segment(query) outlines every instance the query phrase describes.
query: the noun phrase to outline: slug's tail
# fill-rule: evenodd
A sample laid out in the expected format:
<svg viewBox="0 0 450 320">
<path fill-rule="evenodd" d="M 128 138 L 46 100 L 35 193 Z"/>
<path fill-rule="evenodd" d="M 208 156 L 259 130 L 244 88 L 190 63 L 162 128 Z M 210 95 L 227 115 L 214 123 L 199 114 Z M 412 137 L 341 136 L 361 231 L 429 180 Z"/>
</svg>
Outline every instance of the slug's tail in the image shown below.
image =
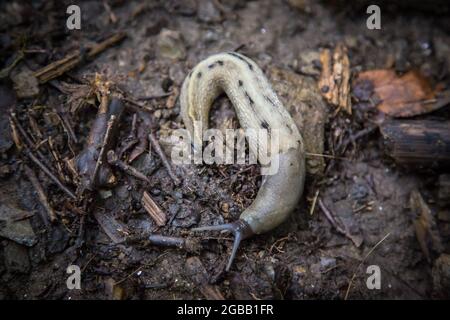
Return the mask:
<svg viewBox="0 0 450 320">
<path fill-rule="evenodd" d="M 225 270 L 229 271 L 230 268 L 235 257 L 240 244 L 241 240 L 245 239 L 254 234 L 250 227 L 245 221 L 241 220 L 237 220 L 237 221 L 230 223 L 218 225 L 193 228 L 192 231 L 227 231 L 233 233 L 234 237 L 234 241 L 231 255 Z"/>
</svg>

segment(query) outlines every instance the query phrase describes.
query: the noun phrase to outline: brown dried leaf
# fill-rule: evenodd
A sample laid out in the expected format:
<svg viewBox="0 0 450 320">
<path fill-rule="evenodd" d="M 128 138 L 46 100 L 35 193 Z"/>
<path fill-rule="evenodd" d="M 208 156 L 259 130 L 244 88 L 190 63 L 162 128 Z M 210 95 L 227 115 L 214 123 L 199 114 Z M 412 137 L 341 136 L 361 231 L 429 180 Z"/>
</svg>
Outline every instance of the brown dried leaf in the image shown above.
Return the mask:
<svg viewBox="0 0 450 320">
<path fill-rule="evenodd" d="M 382 70 L 372 70 L 363 72 L 359 74 L 355 84 L 356 85 L 362 81 L 369 81 L 373 86 L 374 92 L 382 102 L 376 107 L 384 113 L 394 117 L 409 117 L 430 112 L 444 106 L 435 100 L 436 94 L 440 91 L 440 87 L 433 88 L 428 80 L 423 75 L 416 71 L 410 71 L 401 76 L 397 76 L 394 70 Z"/>
</svg>

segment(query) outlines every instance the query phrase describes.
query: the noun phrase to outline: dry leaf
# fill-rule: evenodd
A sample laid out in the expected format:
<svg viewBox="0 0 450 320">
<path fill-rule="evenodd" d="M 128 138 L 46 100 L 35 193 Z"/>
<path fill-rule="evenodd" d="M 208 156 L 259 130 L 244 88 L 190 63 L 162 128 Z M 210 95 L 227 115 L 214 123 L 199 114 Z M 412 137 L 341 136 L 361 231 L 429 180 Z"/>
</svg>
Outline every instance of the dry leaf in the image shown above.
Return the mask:
<svg viewBox="0 0 450 320">
<path fill-rule="evenodd" d="M 407 117 L 427 113 L 437 109 L 443 106 L 442 101 L 436 100 L 436 94 L 440 91 L 439 87 L 433 88 L 427 79 L 417 71 L 410 71 L 401 76 L 397 76 L 394 70 L 372 70 L 363 72 L 359 74 L 355 82 L 355 87 L 362 84 L 365 81 L 369 81 L 373 87 L 373 91 L 382 102 L 376 107 L 384 113 L 394 117 Z"/>
</svg>

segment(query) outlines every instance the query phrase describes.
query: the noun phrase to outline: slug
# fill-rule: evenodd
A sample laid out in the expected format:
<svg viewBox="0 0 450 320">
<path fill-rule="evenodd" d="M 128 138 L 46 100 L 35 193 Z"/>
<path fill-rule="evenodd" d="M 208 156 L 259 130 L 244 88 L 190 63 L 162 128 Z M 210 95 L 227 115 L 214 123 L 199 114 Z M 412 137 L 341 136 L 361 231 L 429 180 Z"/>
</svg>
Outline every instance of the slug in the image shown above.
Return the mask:
<svg viewBox="0 0 450 320">
<path fill-rule="evenodd" d="M 180 94 L 180 110 L 183 121 L 192 138 L 201 139 L 203 132 L 194 129 L 194 122 L 200 122 L 203 129 L 208 127 L 209 111 L 214 100 L 223 92 L 227 95 L 236 111 L 240 126 L 244 129 L 267 129 L 270 135 L 271 130 L 277 130 L 279 134 L 279 146 L 278 153 L 272 157 L 270 161 L 278 161 L 278 170 L 275 174 L 263 176 L 263 181 L 255 199 L 251 205 L 243 211 L 237 221 L 226 224 L 194 228 L 193 231 L 208 231 L 215 230 L 232 232 L 235 237 L 231 255 L 226 268 L 226 272 L 230 269 L 241 241 L 253 235 L 270 231 L 282 223 L 294 209 L 303 192 L 305 176 L 305 155 L 302 137 L 295 123 L 280 101 L 260 68 L 250 58 L 235 52 L 227 52 L 211 56 L 197 64 L 184 80 Z M 257 145 L 264 142 L 258 140 L 258 135 L 246 135 L 250 151 L 257 155 L 261 150 Z"/>
</svg>

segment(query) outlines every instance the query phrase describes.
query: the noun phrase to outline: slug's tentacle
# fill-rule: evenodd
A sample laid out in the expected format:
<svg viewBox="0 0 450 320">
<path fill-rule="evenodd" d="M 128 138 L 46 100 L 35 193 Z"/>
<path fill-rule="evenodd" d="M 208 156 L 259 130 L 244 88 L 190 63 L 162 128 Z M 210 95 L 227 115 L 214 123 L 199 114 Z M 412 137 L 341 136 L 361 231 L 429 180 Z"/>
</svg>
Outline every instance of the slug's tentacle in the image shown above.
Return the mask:
<svg viewBox="0 0 450 320">
<path fill-rule="evenodd" d="M 242 129 L 255 129 L 245 132 L 250 151 L 257 156 L 260 161 L 267 151 L 273 152 L 270 165 L 276 162 L 278 169 L 276 173 L 264 176 L 263 182 L 255 200 L 240 216 L 239 220 L 232 223 L 215 226 L 197 228 L 193 231 L 211 231 L 215 230 L 232 232 L 235 237 L 232 253 L 227 268 L 229 269 L 238 249 L 241 240 L 255 234 L 259 234 L 273 229 L 285 220 L 295 207 L 303 192 L 305 169 L 304 149 L 302 138 L 295 123 L 278 98 L 261 70 L 251 59 L 234 52 L 214 55 L 200 62 L 190 73 L 184 81 L 180 95 L 181 115 L 186 126 L 192 138 L 202 141 L 203 132 L 208 126 L 209 111 L 213 102 L 220 93 L 225 92 L 235 108 Z M 279 138 L 279 148 L 272 151 L 266 140 L 261 138 L 256 132 L 260 129 L 266 130 L 270 134 L 276 132 Z M 201 130 L 197 127 L 194 123 L 200 123 Z"/>
<path fill-rule="evenodd" d="M 249 225 L 243 220 L 237 220 L 237 221 L 230 223 L 218 225 L 193 228 L 192 231 L 227 231 L 233 233 L 234 237 L 234 241 L 231 254 L 225 270 L 228 272 L 236 255 L 237 250 L 239 247 L 241 241 L 253 235 L 253 232 Z"/>
</svg>

